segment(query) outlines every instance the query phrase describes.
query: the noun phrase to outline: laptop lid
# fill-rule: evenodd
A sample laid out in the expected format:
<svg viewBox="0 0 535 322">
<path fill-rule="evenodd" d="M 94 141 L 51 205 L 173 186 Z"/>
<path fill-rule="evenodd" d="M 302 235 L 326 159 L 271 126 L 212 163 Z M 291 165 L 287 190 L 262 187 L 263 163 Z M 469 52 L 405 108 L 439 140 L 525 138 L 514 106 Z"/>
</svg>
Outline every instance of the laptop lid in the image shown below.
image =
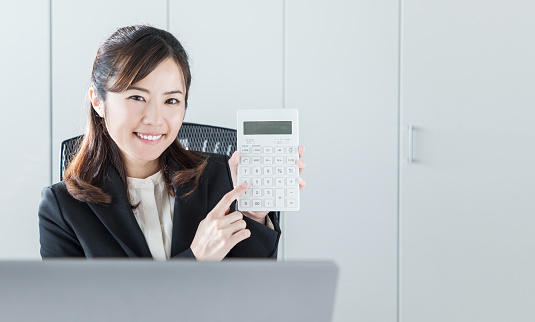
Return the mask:
<svg viewBox="0 0 535 322">
<path fill-rule="evenodd" d="M 185 260 L 162 262 L 147 260 L 62 260 L 26 261 L 10 261 L 0 262 L 0 321 L 195 321 L 278 321 L 331 321 L 338 273 L 338 269 L 333 262 L 281 262 L 261 260 L 228 260 L 221 262 L 198 262 Z"/>
</svg>

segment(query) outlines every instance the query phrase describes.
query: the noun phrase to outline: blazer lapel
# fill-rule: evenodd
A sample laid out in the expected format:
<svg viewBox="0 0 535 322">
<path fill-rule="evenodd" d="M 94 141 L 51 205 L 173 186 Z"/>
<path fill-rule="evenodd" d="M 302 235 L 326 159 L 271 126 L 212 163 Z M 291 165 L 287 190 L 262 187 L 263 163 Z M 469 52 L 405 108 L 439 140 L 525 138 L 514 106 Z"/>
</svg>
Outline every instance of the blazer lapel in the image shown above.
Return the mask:
<svg viewBox="0 0 535 322">
<path fill-rule="evenodd" d="M 206 194 L 204 191 L 203 186 L 201 183 L 196 191 L 187 197 L 181 197 L 193 188 L 193 183 L 189 183 L 179 186 L 174 186 L 175 198 L 173 221 L 172 243 L 171 252 L 171 258 L 190 248 L 199 224 L 202 219 L 204 219 L 207 213 L 206 204 Z"/>
<path fill-rule="evenodd" d="M 103 224 L 113 236 L 121 246 L 129 257 L 152 257 L 144 236 L 136 220 L 127 196 L 125 186 L 120 177 L 116 169 L 109 164 L 99 185 L 105 193 L 110 194 L 112 198 L 112 203 L 107 205 L 95 204 L 88 203 L 89 205 Z"/>
</svg>

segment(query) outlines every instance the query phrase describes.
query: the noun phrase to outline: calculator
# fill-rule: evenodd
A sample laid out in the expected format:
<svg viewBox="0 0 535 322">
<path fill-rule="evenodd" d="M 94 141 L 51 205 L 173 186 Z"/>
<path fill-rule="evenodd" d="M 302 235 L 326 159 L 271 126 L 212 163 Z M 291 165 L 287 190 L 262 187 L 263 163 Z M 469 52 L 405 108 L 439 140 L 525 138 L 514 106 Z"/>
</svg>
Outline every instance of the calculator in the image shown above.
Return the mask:
<svg viewBox="0 0 535 322">
<path fill-rule="evenodd" d="M 249 189 L 238 198 L 238 209 L 242 211 L 298 211 L 300 207 L 299 186 L 298 182 L 299 170 L 297 163 L 299 159 L 298 149 L 299 143 L 298 109 L 253 109 L 249 110 L 239 110 L 237 116 L 237 147 L 240 157 L 238 168 L 238 184 L 249 182 Z"/>
</svg>

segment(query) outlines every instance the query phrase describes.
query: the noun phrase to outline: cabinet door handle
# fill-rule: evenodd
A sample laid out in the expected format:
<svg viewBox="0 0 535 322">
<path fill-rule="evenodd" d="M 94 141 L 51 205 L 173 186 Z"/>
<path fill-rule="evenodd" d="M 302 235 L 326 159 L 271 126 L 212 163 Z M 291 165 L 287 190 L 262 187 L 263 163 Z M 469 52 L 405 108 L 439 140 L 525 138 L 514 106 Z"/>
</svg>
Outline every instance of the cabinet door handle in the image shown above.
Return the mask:
<svg viewBox="0 0 535 322">
<path fill-rule="evenodd" d="M 414 126 L 410 125 L 408 127 L 408 157 L 407 159 L 408 163 L 412 163 L 413 161 L 413 127 Z"/>
</svg>

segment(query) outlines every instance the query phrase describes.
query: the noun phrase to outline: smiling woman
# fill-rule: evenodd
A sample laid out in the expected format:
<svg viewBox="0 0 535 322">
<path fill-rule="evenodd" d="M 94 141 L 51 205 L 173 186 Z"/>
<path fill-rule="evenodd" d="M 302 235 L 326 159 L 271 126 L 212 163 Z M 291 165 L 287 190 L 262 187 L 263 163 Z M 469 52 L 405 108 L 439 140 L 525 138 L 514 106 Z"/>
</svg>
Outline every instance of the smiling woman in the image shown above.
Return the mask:
<svg viewBox="0 0 535 322">
<path fill-rule="evenodd" d="M 191 78 L 187 54 L 176 38 L 168 32 L 149 26 L 142 25 L 120 28 L 100 46 L 95 58 L 89 91 L 88 124 L 81 147 L 65 172 L 64 181 L 43 189 L 39 213 L 41 257 L 151 257 L 164 260 L 174 257 L 188 257 L 203 260 L 220 260 L 225 257 L 276 257 L 280 232 L 276 213 L 235 211 L 235 200 L 248 189 L 247 183 L 239 185 L 235 182 L 237 153 L 230 161 L 227 156 L 201 153 L 185 150 L 176 138 L 185 115 Z"/>
<path fill-rule="evenodd" d="M 127 170 L 127 177 L 145 178 L 155 173 L 159 170 L 158 158 L 175 140 L 182 123 L 185 111 L 184 100 L 185 87 L 180 66 L 172 59 L 167 59 L 158 65 L 149 75 L 137 82 L 135 86 L 129 86 L 126 91 L 118 93 L 108 92 L 105 105 L 92 88 L 88 91 L 93 108 L 100 117 L 105 120 L 110 137 L 116 143 Z M 178 88 L 174 90 L 167 90 L 167 87 Z M 107 105 L 114 107 L 108 109 Z"/>
</svg>

